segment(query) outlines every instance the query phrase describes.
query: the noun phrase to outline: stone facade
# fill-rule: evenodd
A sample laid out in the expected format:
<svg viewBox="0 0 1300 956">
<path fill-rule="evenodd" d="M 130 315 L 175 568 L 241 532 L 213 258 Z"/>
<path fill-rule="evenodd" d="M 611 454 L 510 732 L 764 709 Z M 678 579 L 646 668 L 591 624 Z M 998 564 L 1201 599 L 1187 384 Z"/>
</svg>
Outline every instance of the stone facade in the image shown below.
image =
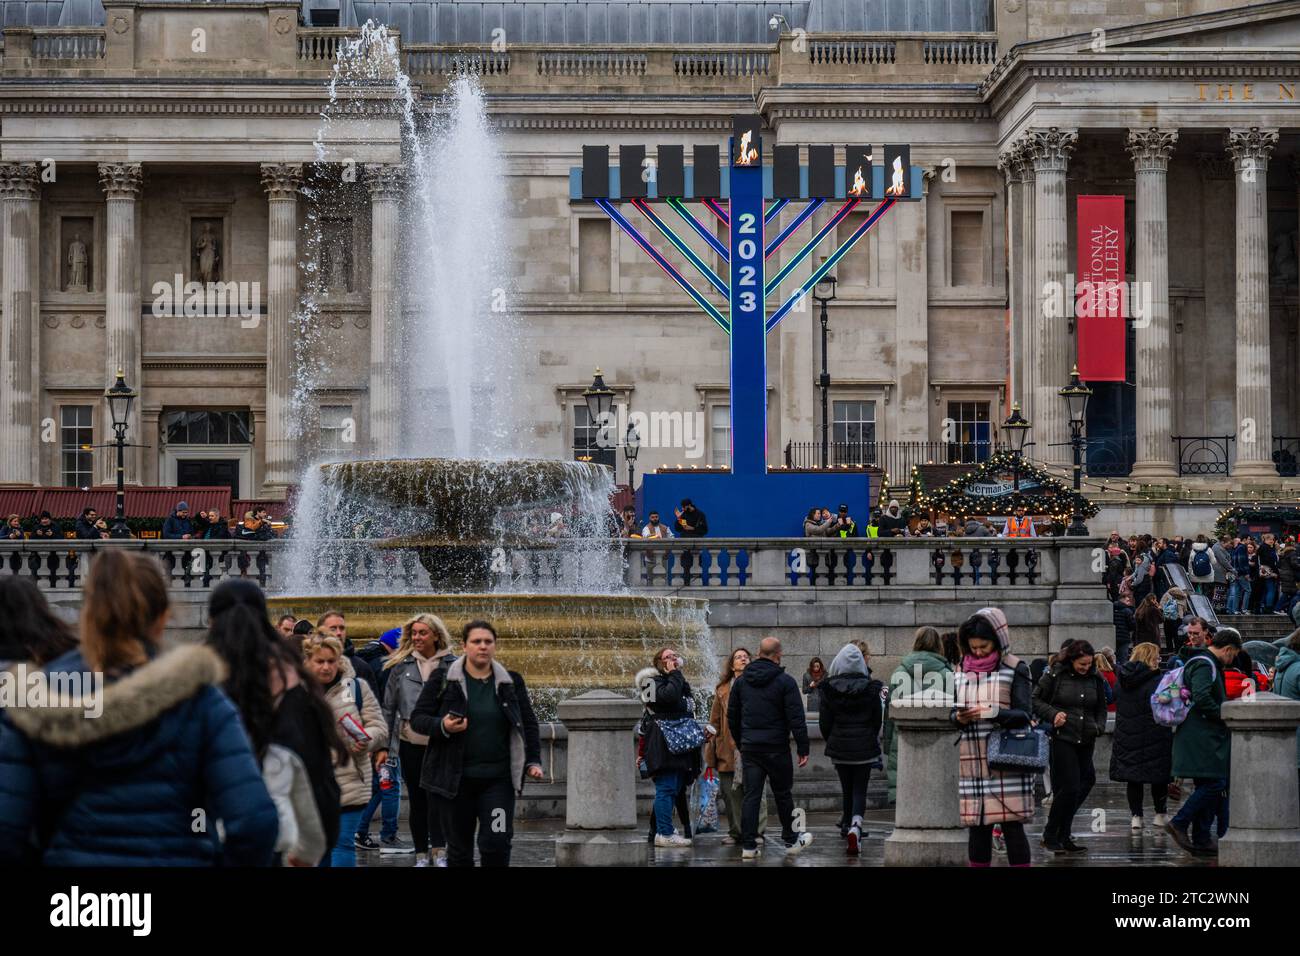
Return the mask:
<svg viewBox="0 0 1300 956">
<path fill-rule="evenodd" d="M 435 97 L 459 68 L 478 73 L 509 164 L 510 305 L 522 320 L 526 369 L 517 398 L 521 452 L 572 457 L 575 414 L 595 366 L 632 410 L 704 414 L 704 458 L 686 459 L 683 449 L 644 447 L 636 468 L 726 460 L 711 416 L 728 401 L 726 339 L 598 209 L 569 202 L 569 173 L 587 143 L 692 145 L 725 139 L 733 112 L 760 111 L 768 143 L 910 143 L 913 162 L 927 169 L 924 199 L 897 209 L 837 266 L 839 285 L 830 320 L 831 398 L 872 416 L 877 441 L 939 441 L 958 403 L 980 403 L 995 424 L 1017 399 L 1034 425 L 1034 458 L 1065 466 L 1068 431 L 1059 397 L 1074 358 L 1074 324 L 1041 317 L 1039 289 L 1075 271 L 1074 203 L 1079 194 L 1122 194 L 1131 202 L 1129 273 L 1151 289 L 1151 321 L 1134 331 L 1135 409 L 1136 479 L 1176 482 L 1175 435 L 1233 435 L 1234 484 L 1283 489 L 1271 463 L 1274 436 L 1300 435 L 1300 390 L 1288 387 L 1297 363 L 1297 87 L 1300 83 L 1300 2 L 1251 6 L 1214 2 L 1070 4 L 1003 0 L 994 6 L 995 31 L 970 34 L 781 34 L 753 46 L 561 48 L 507 41 L 503 49 L 403 42 L 400 55 L 421 96 Z M 140 394 L 126 475 L 145 484 L 175 484 L 183 462 L 205 456 L 202 445 L 166 443 L 163 429 L 172 411 L 245 410 L 252 439 L 210 451 L 240 461 L 240 494 L 279 496 L 317 446 L 317 426 L 354 420 L 357 453 L 388 454 L 400 446 L 392 365 L 404 295 L 392 269 L 401 252 L 400 132 L 397 117 L 336 122 L 323 163 L 315 147 L 331 60 L 347 30 L 303 26 L 296 3 L 195 4 L 105 0 L 104 27 L 9 27 L 4 30 L 0 187 L 3 233 L 0 284 L 0 484 L 62 484 L 67 478 L 59 437 L 66 407 L 94 406 L 94 442 L 108 437 L 101 394 L 120 365 Z M 820 326 L 813 309 L 791 314 L 769 338 L 769 461 L 777 464 L 786 441 L 813 442 L 820 433 Z M 197 279 L 201 236 L 222 281 L 259 284 L 257 319 L 176 315 L 155 306 L 155 284 Z M 348 221 L 321 225 L 304 184 L 355 167 Z M 295 332 L 303 293 L 321 286 L 306 356 Z M 326 370 L 298 389 L 303 358 Z M 828 220 L 828 210 L 800 229 L 805 237 Z M 94 469 L 95 481 L 111 477 L 106 457 Z"/>
</svg>

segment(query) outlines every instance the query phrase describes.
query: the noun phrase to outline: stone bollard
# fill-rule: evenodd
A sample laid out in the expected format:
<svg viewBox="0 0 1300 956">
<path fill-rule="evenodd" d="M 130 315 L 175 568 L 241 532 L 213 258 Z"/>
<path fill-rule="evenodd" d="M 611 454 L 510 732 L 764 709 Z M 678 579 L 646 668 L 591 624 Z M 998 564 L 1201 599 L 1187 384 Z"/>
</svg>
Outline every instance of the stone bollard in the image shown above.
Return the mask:
<svg viewBox="0 0 1300 956">
<path fill-rule="evenodd" d="M 960 824 L 958 796 L 958 749 L 954 744 L 960 730 L 950 722 L 952 699 L 931 694 L 900 698 L 890 703 L 890 718 L 894 721 L 898 738 L 898 781 L 894 831 L 884 842 L 884 865 L 889 866 L 964 866 L 968 861 L 968 834 Z"/>
<path fill-rule="evenodd" d="M 1218 845 L 1220 866 L 1259 867 L 1300 866 L 1300 782 L 1297 778 L 1296 753 L 1296 730 L 1300 723 L 1300 703 L 1266 691 L 1255 695 L 1253 699 L 1230 701 L 1222 705 L 1221 714 L 1231 731 L 1230 828 Z"/>
<path fill-rule="evenodd" d="M 566 799 L 566 828 L 556 841 L 556 865 L 561 866 L 621 866 L 644 865 L 649 862 L 649 846 L 644 831 L 637 826 L 636 807 L 637 773 L 633 729 L 645 706 L 640 700 L 622 697 L 609 691 L 597 690 L 560 702 L 557 715 L 568 731 Z"/>
</svg>

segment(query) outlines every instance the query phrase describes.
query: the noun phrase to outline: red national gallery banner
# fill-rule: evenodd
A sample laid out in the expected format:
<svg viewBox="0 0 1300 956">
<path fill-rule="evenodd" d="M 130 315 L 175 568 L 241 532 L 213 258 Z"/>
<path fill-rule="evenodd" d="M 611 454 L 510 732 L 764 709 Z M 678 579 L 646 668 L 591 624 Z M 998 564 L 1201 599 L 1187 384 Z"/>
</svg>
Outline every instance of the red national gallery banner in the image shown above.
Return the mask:
<svg viewBox="0 0 1300 956">
<path fill-rule="evenodd" d="M 1125 380 L 1126 310 L 1124 196 L 1079 196 L 1077 202 L 1077 250 L 1075 315 L 1078 332 L 1078 363 L 1080 378 L 1086 382 Z"/>
</svg>

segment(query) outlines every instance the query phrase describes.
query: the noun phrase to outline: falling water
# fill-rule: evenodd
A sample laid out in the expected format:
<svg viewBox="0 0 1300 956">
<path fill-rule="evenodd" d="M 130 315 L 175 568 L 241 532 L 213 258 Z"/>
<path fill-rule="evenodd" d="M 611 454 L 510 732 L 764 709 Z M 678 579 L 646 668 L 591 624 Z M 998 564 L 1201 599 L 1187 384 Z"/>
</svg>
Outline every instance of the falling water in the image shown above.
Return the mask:
<svg viewBox="0 0 1300 956">
<path fill-rule="evenodd" d="M 291 407 L 292 427 L 305 456 L 288 555 L 278 573 L 283 593 L 299 596 L 392 593 L 412 595 L 448 590 L 420 568 L 432 542 L 486 546 L 493 554 L 493 586 L 505 600 L 531 590 L 566 593 L 564 620 L 573 622 L 573 641 L 555 654 L 537 645 L 566 674 L 630 680 L 637 659 L 668 642 L 691 648 L 693 677 L 702 690 L 711 686 L 718 665 L 701 604 L 660 597 L 638 607 L 634 658 L 615 660 L 602 628 L 608 627 L 609 602 L 627 601 L 621 544 L 608 533 L 613 474 L 579 462 L 518 460 L 526 449 L 516 424 L 533 416 L 516 405 L 522 379 L 522 331 L 512 310 L 508 245 L 508 171 L 499 140 L 491 128 L 482 91 L 469 73 L 454 73 L 447 90 L 435 103 L 422 103 L 401 64 L 395 37 L 368 21 L 357 39 L 341 41 L 316 139 L 317 168 L 305 186 L 304 293 L 295 343 L 299 370 Z M 363 213 L 368 200 L 363 167 L 348 157 L 359 145 L 389 142 L 397 119 L 406 178 L 398 268 L 402 292 L 399 456 L 384 462 L 346 461 L 347 455 L 312 451 L 318 389 L 332 383 L 329 370 L 347 366 L 351 357 L 337 301 L 337 239 L 329 231 Z M 426 548 L 378 549 L 370 544 L 376 538 L 424 542 Z M 544 586 L 522 573 L 541 564 L 557 570 Z M 324 598 L 282 598 L 301 614 Z M 473 511 L 475 522 L 456 521 L 457 511 Z M 355 267 L 349 293 L 360 289 Z M 552 688 L 578 686 L 566 677 Z"/>
</svg>

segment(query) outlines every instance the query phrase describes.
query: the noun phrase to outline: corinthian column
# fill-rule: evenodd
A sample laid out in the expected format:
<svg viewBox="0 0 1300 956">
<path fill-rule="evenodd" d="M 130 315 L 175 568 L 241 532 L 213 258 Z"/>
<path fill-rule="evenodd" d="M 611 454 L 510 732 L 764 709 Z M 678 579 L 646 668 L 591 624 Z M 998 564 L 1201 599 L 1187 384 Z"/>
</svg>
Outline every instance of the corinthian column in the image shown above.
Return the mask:
<svg viewBox="0 0 1300 956">
<path fill-rule="evenodd" d="M 1026 181 L 1015 143 L 999 153 L 997 167 L 1005 176 L 1008 243 L 1007 257 L 1008 271 L 1008 295 L 1011 320 L 1009 350 L 1009 402 L 1024 402 L 1025 371 L 1026 367 L 1023 330 L 1025 323 L 1024 293 L 1025 287 L 1022 279 L 1023 263 L 1021 257 L 1024 246 L 1024 233 L 1021 212 L 1025 201 Z"/>
<path fill-rule="evenodd" d="M 1170 347 L 1168 296 L 1168 229 L 1166 196 L 1168 160 L 1178 139 L 1177 130 L 1150 129 L 1129 131 L 1126 147 L 1134 162 L 1136 178 L 1136 279 L 1147 309 L 1146 323 L 1136 327 L 1136 459 L 1131 473 L 1133 477 L 1162 478 L 1175 476 L 1171 437 L 1173 432 L 1171 381 L 1173 358 Z"/>
<path fill-rule="evenodd" d="M 397 453 L 400 429 L 399 386 L 397 375 L 400 344 L 400 299 L 396 283 L 396 261 L 399 232 L 399 208 L 402 185 L 402 169 L 395 165 L 367 165 L 365 170 L 372 200 L 370 362 L 369 385 L 369 429 L 372 454 L 378 457 L 391 457 Z"/>
<path fill-rule="evenodd" d="M 1233 159 L 1236 176 L 1236 400 L 1237 431 L 1235 476 L 1245 477 L 1277 477 L 1271 458 L 1272 440 L 1270 393 L 1271 366 L 1269 330 L 1267 208 L 1266 204 L 1268 159 L 1279 138 L 1278 129 L 1230 129 L 1226 146 Z"/>
<path fill-rule="evenodd" d="M 0 163 L 0 228 L 3 234 L 3 284 L 0 290 L 3 301 L 3 328 L 0 334 L 0 484 L 35 484 L 34 447 L 34 410 L 36 399 L 33 380 L 32 249 L 32 230 L 40 188 L 36 164 Z"/>
<path fill-rule="evenodd" d="M 261 178 L 268 195 L 269 215 L 268 255 L 265 465 L 263 481 L 263 494 L 275 495 L 294 478 L 298 463 L 295 433 L 290 421 L 290 387 L 295 378 L 292 327 L 297 298 L 297 196 L 303 180 L 302 164 L 261 164 Z"/>
<path fill-rule="evenodd" d="M 1066 287 L 1068 260 L 1066 177 L 1068 161 L 1077 143 L 1077 131 L 1054 128 L 1030 130 L 1027 148 L 1034 170 L 1035 227 L 1034 246 L 1037 341 L 1031 360 L 1035 367 L 1033 434 L 1033 457 L 1042 461 L 1065 464 L 1069 458 L 1067 415 L 1065 404 L 1056 392 L 1069 381 L 1071 363 L 1071 339 L 1065 311 L 1049 316 L 1045 305 L 1048 295 L 1067 302 L 1073 298 L 1074 290 Z"/>
<path fill-rule="evenodd" d="M 106 227 L 105 310 L 106 332 L 104 363 L 105 387 L 113 382 L 119 369 L 123 370 L 127 384 L 141 393 L 142 399 L 133 403 L 128 425 L 127 442 L 143 443 L 140 409 L 143 403 L 141 348 L 141 319 L 139 285 L 136 272 L 136 203 L 142 187 L 142 165 L 127 163 L 101 163 L 98 168 L 101 184 L 106 196 Z M 115 457 L 102 449 L 98 459 L 99 483 L 112 485 L 116 480 Z M 128 447 L 125 451 L 124 481 L 140 483 L 139 448 Z M 105 402 L 101 402 L 101 426 L 96 436 L 102 442 L 113 433 L 111 414 Z"/>
</svg>

